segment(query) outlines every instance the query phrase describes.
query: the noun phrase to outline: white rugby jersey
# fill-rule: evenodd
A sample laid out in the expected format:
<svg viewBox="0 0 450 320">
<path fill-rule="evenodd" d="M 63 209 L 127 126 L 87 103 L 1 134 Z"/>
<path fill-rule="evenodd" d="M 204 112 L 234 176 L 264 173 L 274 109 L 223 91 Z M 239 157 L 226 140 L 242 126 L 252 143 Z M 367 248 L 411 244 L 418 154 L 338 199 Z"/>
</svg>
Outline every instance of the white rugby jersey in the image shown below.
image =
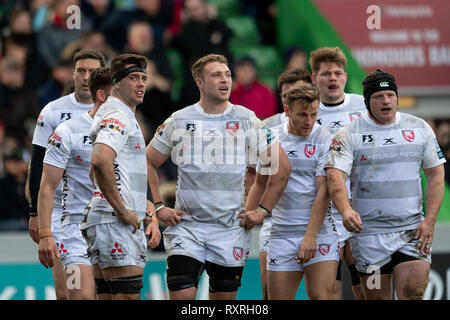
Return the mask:
<svg viewBox="0 0 450 320">
<path fill-rule="evenodd" d="M 76 100 L 75 93 L 70 94 L 62 97 L 49 103 L 43 108 L 38 117 L 33 137 L 32 144 L 46 148 L 49 140 L 50 136 L 60 123 L 80 115 L 92 109 L 93 104 L 84 104 L 80 103 Z M 62 201 L 62 184 L 60 184 L 55 192 L 54 211 L 60 210 Z"/>
<path fill-rule="evenodd" d="M 91 129 L 91 137 L 93 144 L 102 143 L 112 148 L 117 155 L 113 162 L 116 181 L 120 194 L 127 209 L 136 212 L 138 217 L 142 220 L 145 216 L 147 193 L 147 177 L 146 148 L 145 141 L 138 123 L 132 110 L 116 97 L 109 96 L 107 100 L 99 109 L 95 115 Z M 117 222 L 120 220 L 113 214 L 114 210 L 103 195 L 97 184 L 95 190 L 86 210 L 87 217 L 84 218 L 84 228 L 94 225 L 104 223 Z"/>
<path fill-rule="evenodd" d="M 347 94 L 346 92 L 343 103 L 336 106 L 327 106 L 320 102 L 318 113 L 317 122 L 321 125 L 326 127 L 333 135 L 341 128 L 352 122 L 352 121 L 357 119 L 367 112 L 363 96 L 355 94 Z"/>
<path fill-rule="evenodd" d="M 395 123 L 388 125 L 378 125 L 366 114 L 346 127 L 338 131 L 334 138 L 331 146 L 326 168 L 336 168 L 342 170 L 350 176 L 352 188 L 352 208 L 361 215 L 363 226 L 362 234 L 392 232 L 416 228 L 423 219 L 422 206 L 422 195 L 420 171 L 421 165 L 424 169 L 433 167 L 446 162 L 431 128 L 424 120 L 408 114 L 397 112 Z"/>
<path fill-rule="evenodd" d="M 172 114 L 158 129 L 150 144 L 162 154 L 172 155 L 172 161 L 178 165 L 178 176 L 175 208 L 188 212 L 190 216 L 183 216 L 184 220 L 212 223 L 217 223 L 227 226 L 238 224 L 237 213 L 244 209 L 245 181 L 247 166 L 251 164 L 256 165 L 258 154 L 267 150 L 275 141 L 275 137 L 262 121 L 255 116 L 254 112 L 246 108 L 229 103 L 225 111 L 220 114 L 206 114 L 198 103 L 182 109 Z"/>
<path fill-rule="evenodd" d="M 278 113 L 270 117 L 263 120 L 263 121 L 269 128 L 277 126 L 283 123 L 288 120 L 288 118 L 285 113 L 286 112 L 280 112 L 282 113 Z"/>
<path fill-rule="evenodd" d="M 326 175 L 324 168 L 332 138 L 332 136 L 325 127 L 315 124 L 309 136 L 296 136 L 288 132 L 288 121 L 281 125 L 273 128 L 274 133 L 279 135 L 279 141 L 291 163 L 291 173 L 287 184 L 283 194 L 277 204 L 272 211 L 272 223 L 271 238 L 280 238 L 297 237 L 306 231 L 309 221 L 313 204 L 316 197 L 316 177 Z M 324 222 L 318 234 L 323 234 L 336 233 L 336 229 L 332 217 L 328 218 Z"/>
<path fill-rule="evenodd" d="M 71 119 L 59 125 L 50 137 L 45 156 L 44 163 L 52 165 L 65 170 L 62 179 L 62 220 L 63 224 L 74 223 L 81 223 L 84 210 L 92 196 L 93 187 L 89 177 L 90 164 L 91 160 L 92 146 L 90 135 L 90 131 L 93 120 L 87 112 L 80 116 Z"/>
</svg>

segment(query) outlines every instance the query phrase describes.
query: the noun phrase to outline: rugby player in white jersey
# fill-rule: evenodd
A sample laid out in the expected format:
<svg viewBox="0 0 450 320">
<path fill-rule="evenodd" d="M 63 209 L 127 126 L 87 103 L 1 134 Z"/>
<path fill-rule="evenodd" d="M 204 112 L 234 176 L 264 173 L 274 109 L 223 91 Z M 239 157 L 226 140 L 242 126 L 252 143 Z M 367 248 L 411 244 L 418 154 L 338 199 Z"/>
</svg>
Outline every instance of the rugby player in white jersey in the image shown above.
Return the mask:
<svg viewBox="0 0 450 320">
<path fill-rule="evenodd" d="M 148 173 L 149 182 L 159 219 L 168 225 L 163 234 L 167 255 L 167 282 L 171 299 L 195 299 L 200 276 L 205 269 L 209 276 L 210 299 L 235 299 L 241 280 L 243 268 L 248 256 L 251 245 L 251 232 L 247 226 L 241 227 L 238 215 L 245 207 L 245 179 L 248 164 L 259 161 L 270 174 L 273 181 L 268 190 L 273 199 L 279 197 L 284 189 L 289 173 L 289 161 L 272 133 L 249 109 L 229 103 L 232 81 L 226 58 L 222 55 L 210 54 L 199 59 L 192 65 L 192 73 L 200 93 L 200 102 L 175 112 L 158 129 L 147 149 Z M 172 159 L 178 166 L 178 178 L 175 209 L 164 207 L 158 187 L 157 168 L 172 155 Z M 249 212 L 248 217 L 268 215 L 270 207 L 265 211 Z"/>
<path fill-rule="evenodd" d="M 87 245 L 80 231 L 80 227 L 84 210 L 92 196 L 93 188 L 89 176 L 92 147 L 90 133 L 93 118 L 101 104 L 105 102 L 110 94 L 112 83 L 108 68 L 100 68 L 92 71 L 89 80 L 89 85 L 94 106 L 90 111 L 64 122 L 58 126 L 50 137 L 44 161 L 41 183 L 38 199 L 39 230 L 51 230 L 53 203 L 55 192 L 62 179 L 63 184 L 61 228 L 59 242 L 59 251 L 50 231 L 46 237 L 41 237 L 39 244 L 39 259 L 43 266 L 53 268 L 56 258 L 60 258 L 63 265 L 69 300 L 95 300 L 95 290 L 94 275 L 87 254 Z M 79 277 L 76 281 L 69 279 Z"/>
<path fill-rule="evenodd" d="M 147 80 L 146 68 L 147 62 L 145 57 L 132 54 L 122 54 L 113 59 L 110 67 L 113 83 L 111 94 L 95 115 L 91 129 L 91 135 L 93 146 L 91 164 L 95 186 L 93 196 L 86 209 L 81 229 L 88 245 L 88 253 L 91 264 L 98 266 L 114 300 L 139 300 L 142 286 L 142 276 L 146 261 L 147 243 L 142 222 L 146 215 L 147 187 L 147 171 L 145 153 L 145 141 L 135 116 L 136 106 L 143 101 Z"/>
<path fill-rule="evenodd" d="M 93 105 L 88 83 L 90 73 L 95 69 L 105 66 L 105 61 L 103 55 L 94 50 L 88 49 L 83 49 L 76 53 L 73 60 L 73 67 L 74 92 L 49 103 L 43 109 L 38 117 L 32 143 L 33 144 L 32 157 L 30 163 L 30 170 L 27 184 L 29 188 L 30 206 L 29 232 L 32 239 L 39 244 L 40 232 L 46 237 L 49 233 L 49 230 L 39 230 L 39 223 L 37 215 L 37 202 L 41 179 L 44 158 L 47 145 L 50 136 L 59 124 L 65 121 L 87 112 L 92 109 Z M 53 209 L 51 231 L 54 240 L 57 245 L 59 244 L 59 236 L 61 224 L 62 200 L 62 188 L 57 188 L 55 195 Z M 52 268 L 56 297 L 59 300 L 67 299 L 67 293 L 64 272 L 60 260 L 56 259 Z"/>
<path fill-rule="evenodd" d="M 262 300 L 268 300 L 267 285 L 267 271 L 266 267 L 267 263 L 267 253 L 272 222 L 272 217 L 267 217 L 264 221 L 259 234 L 259 253 L 260 275 L 262 290 Z M 286 105 L 286 92 L 293 86 L 303 82 L 311 83 L 311 76 L 307 70 L 297 68 L 293 69 L 287 70 L 280 74 L 277 80 L 277 84 L 283 106 Z M 277 126 L 288 120 L 284 111 L 263 120 L 264 123 L 270 128 Z M 247 191 L 252 187 L 256 172 L 254 167 L 249 166 L 247 176 L 246 185 Z M 259 178 L 261 184 L 258 188 L 265 188 L 266 182 Z"/>
<path fill-rule="evenodd" d="M 340 129 L 366 113 L 366 109 L 363 96 L 356 94 L 349 94 L 344 92 L 345 87 L 347 80 L 346 66 L 347 62 L 347 58 L 340 48 L 321 47 L 311 52 L 309 62 L 312 73 L 312 81 L 318 87 L 320 94 L 320 102 L 317 121 L 320 125 L 327 127 L 333 135 Z M 347 240 L 351 235 L 342 224 L 342 217 L 337 211 L 334 205 L 330 203 L 328 214 L 333 216 L 336 222 L 337 229 L 340 239 L 340 258 L 335 285 L 335 299 L 340 299 L 342 290 L 341 272 L 342 262 L 344 259 L 350 272 L 352 284 L 352 290 L 356 299 L 360 300 L 364 298 L 359 276 L 354 264 L 350 247 Z M 349 187 L 349 180 L 347 184 Z"/>
<path fill-rule="evenodd" d="M 332 143 L 326 167 L 329 192 L 332 199 L 342 216 L 343 224 L 348 231 L 353 232 L 350 242 L 357 269 L 361 276 L 361 282 L 366 299 L 393 299 L 392 284 L 395 284 L 398 299 L 422 299 L 427 286 L 431 260 L 431 249 L 436 218 L 443 198 L 444 186 L 444 158 L 431 127 L 424 120 L 408 114 L 398 112 L 398 97 L 395 79 L 392 75 L 378 69 L 366 77 L 363 83 L 365 101 L 368 112 L 359 119 L 337 132 Z M 420 171 L 422 167 L 427 180 L 426 197 L 426 217 L 422 212 L 422 193 Z M 348 191 L 344 181 L 350 176 L 352 188 L 352 204 L 348 198 Z"/>
<path fill-rule="evenodd" d="M 333 219 L 325 219 L 329 202 L 324 167 L 332 137 L 331 133 L 324 127 L 316 123 L 319 101 L 319 92 L 314 85 L 307 83 L 301 83 L 292 87 L 285 96 L 286 103 L 284 107 L 288 121 L 272 129 L 279 134 L 279 140 L 291 163 L 291 173 L 284 193 L 272 211 L 272 222 L 267 257 L 268 283 L 268 296 L 269 300 L 286 299 L 294 299 L 300 282 L 304 274 L 306 281 L 306 289 L 309 299 L 333 299 L 333 290 L 339 257 L 339 246 L 338 235 L 333 224 Z M 247 204 L 255 200 L 251 190 Z M 255 180 L 258 181 L 262 176 L 258 173 Z"/>
</svg>

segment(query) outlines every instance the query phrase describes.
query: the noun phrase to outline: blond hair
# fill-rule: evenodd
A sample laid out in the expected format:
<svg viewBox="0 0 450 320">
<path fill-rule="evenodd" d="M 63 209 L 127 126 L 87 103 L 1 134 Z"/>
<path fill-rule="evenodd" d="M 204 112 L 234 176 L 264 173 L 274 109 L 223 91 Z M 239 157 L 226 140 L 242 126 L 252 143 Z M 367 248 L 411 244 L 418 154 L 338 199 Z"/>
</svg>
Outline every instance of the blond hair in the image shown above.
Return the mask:
<svg viewBox="0 0 450 320">
<path fill-rule="evenodd" d="M 314 85 L 309 83 L 302 82 L 302 83 L 297 84 L 290 88 L 286 94 L 286 99 L 288 107 L 292 106 L 295 101 L 300 101 L 304 102 L 308 106 L 312 104 L 315 101 L 320 99 L 319 92 L 318 88 Z"/>
<path fill-rule="evenodd" d="M 222 63 L 228 65 L 228 61 L 225 56 L 218 54 L 209 54 L 205 56 L 204 56 L 199 59 L 193 64 L 191 69 L 192 75 L 194 79 L 197 78 L 201 77 L 205 66 L 206 65 L 212 62 L 217 62 Z"/>
<path fill-rule="evenodd" d="M 322 62 L 327 63 L 335 63 L 341 67 L 345 70 L 347 62 L 347 58 L 343 52 L 339 47 L 323 47 L 315 50 L 311 52 L 310 56 L 309 63 L 311 69 L 314 74 L 318 73 L 319 69 Z"/>
</svg>

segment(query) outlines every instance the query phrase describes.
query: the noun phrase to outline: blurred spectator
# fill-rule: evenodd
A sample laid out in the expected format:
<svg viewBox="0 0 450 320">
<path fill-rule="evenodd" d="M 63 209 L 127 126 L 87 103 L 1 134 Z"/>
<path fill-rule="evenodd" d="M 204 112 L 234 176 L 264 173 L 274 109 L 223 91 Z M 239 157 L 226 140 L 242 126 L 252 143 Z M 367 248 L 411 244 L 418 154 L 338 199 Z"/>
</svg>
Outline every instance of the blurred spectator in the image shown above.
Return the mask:
<svg viewBox="0 0 450 320">
<path fill-rule="evenodd" d="M 106 19 L 109 16 L 115 12 L 115 6 L 114 1 L 110 0 L 81 0 L 81 10 L 86 17 L 91 21 L 93 29 L 99 29 Z"/>
<path fill-rule="evenodd" d="M 48 71 L 45 63 L 38 53 L 36 35 L 33 31 L 31 23 L 31 15 L 26 9 L 19 7 L 12 9 L 9 19 L 9 25 L 3 29 L 2 34 L 4 46 L 3 51 L 3 55 L 11 57 L 25 65 L 26 73 L 25 83 L 32 88 L 36 88 L 40 85 L 47 79 Z"/>
<path fill-rule="evenodd" d="M 34 128 L 35 120 L 38 114 L 39 107 L 37 98 L 34 91 L 24 85 L 25 73 L 23 65 L 9 57 L 5 57 L 2 61 L 0 67 L 0 117 L 5 125 L 6 135 L 16 137 L 23 144 L 27 145 L 31 144 L 30 137 Z"/>
<path fill-rule="evenodd" d="M 231 103 L 244 106 L 255 112 L 256 116 L 262 120 L 275 114 L 278 110 L 277 100 L 274 92 L 268 87 L 260 83 L 257 76 L 257 71 L 255 63 L 253 59 L 249 57 L 244 57 L 236 62 L 234 70 L 235 72 L 235 86 L 231 93 L 230 100 Z"/>
<path fill-rule="evenodd" d="M 25 184 L 27 173 L 29 155 L 27 155 L 23 149 L 13 149 L 13 150 L 5 152 L 3 158 L 5 169 L 5 175 L 0 180 L 0 201 L 2 208 L 0 211 L 0 231 L 24 231 L 28 230 L 28 205 L 25 196 Z"/>
<path fill-rule="evenodd" d="M 37 95 L 39 102 L 40 110 L 46 105 L 50 102 L 57 99 L 62 96 L 64 88 L 68 82 L 72 79 L 73 73 L 73 64 L 71 59 L 64 60 L 60 59 L 56 65 L 52 69 L 51 74 L 51 78 L 44 83 L 37 91 Z"/>
<path fill-rule="evenodd" d="M 79 0 L 58 0 L 53 4 L 52 9 L 51 21 L 44 25 L 39 32 L 37 37 L 38 51 L 48 66 L 49 67 L 53 67 L 60 58 L 62 52 L 66 45 L 71 42 L 80 38 L 85 33 L 91 30 L 91 24 L 88 18 L 83 16 L 79 17 L 80 25 L 78 29 L 76 25 L 73 29 L 70 24 L 74 19 L 73 12 L 66 10 L 70 6 L 75 5 L 79 6 L 80 2 Z"/>
<path fill-rule="evenodd" d="M 232 56 L 228 48 L 228 43 L 232 35 L 232 32 L 225 23 L 213 15 L 214 10 L 203 0 L 186 0 L 184 9 L 185 21 L 182 26 L 179 33 L 173 39 L 172 46 L 182 53 L 184 59 L 185 77 L 180 99 L 180 105 L 183 106 L 191 105 L 199 100 L 199 93 L 191 74 L 191 66 L 200 57 L 210 53 L 222 54 L 226 56 L 230 64 L 232 63 Z"/>
<path fill-rule="evenodd" d="M 261 39 L 263 44 L 271 44 L 276 43 L 276 39 L 275 26 L 277 14 L 277 8 L 274 0 L 242 0 L 243 13 L 252 16 L 255 20 L 261 35 Z"/>
<path fill-rule="evenodd" d="M 91 31 L 86 33 L 79 39 L 73 41 L 66 45 L 61 54 L 61 59 L 66 60 L 72 60 L 75 54 L 82 49 L 93 49 L 100 53 L 105 57 L 106 65 L 109 65 L 110 61 L 118 54 L 113 48 L 108 45 L 104 36 L 100 31 L 96 30 Z"/>
<path fill-rule="evenodd" d="M 152 25 L 155 38 L 155 46 L 163 46 L 163 34 L 171 24 L 172 18 L 173 0 L 134 0 L 135 8 L 131 10 L 120 10 L 114 13 L 105 20 L 101 27 L 101 30 L 104 34 L 108 43 L 117 51 L 122 53 L 125 47 L 127 39 L 127 31 L 130 24 L 136 21 L 147 21 Z"/>
<path fill-rule="evenodd" d="M 307 54 L 302 46 L 295 45 L 290 47 L 285 51 L 284 57 L 284 61 L 286 61 L 286 65 L 285 69 L 290 70 L 298 68 L 302 69 L 306 69 L 307 67 Z"/>
<path fill-rule="evenodd" d="M 158 126 L 176 110 L 171 99 L 170 92 L 170 83 L 162 76 L 157 72 L 156 63 L 149 59 L 147 66 L 147 72 L 149 80 L 147 83 L 147 87 L 144 99 L 142 104 L 137 107 L 142 113 L 149 127 L 148 130 L 150 139 L 152 138 Z"/>
</svg>

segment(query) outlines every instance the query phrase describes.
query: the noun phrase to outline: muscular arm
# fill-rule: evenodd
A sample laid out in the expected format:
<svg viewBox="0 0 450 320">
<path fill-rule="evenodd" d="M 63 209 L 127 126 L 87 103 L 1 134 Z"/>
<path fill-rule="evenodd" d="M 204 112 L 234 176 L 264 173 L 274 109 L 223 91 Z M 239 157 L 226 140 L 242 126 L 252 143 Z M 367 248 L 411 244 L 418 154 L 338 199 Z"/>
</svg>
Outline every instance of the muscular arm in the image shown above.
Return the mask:
<svg viewBox="0 0 450 320">
<path fill-rule="evenodd" d="M 332 201 L 343 218 L 343 224 L 346 229 L 351 232 L 360 232 L 362 229 L 362 223 L 360 217 L 358 213 L 352 209 L 348 196 L 348 191 L 345 185 L 345 182 L 348 177 L 344 171 L 338 169 L 332 168 L 327 168 L 327 183 L 328 191 Z"/>
<path fill-rule="evenodd" d="M 93 146 L 91 162 L 92 169 L 97 183 L 103 194 L 115 211 L 117 217 L 126 223 L 131 224 L 137 230 L 139 227 L 139 220 L 134 212 L 134 215 L 126 208 L 118 189 L 115 177 L 114 165 L 113 162 L 116 156 L 115 151 L 110 147 L 101 143 L 97 143 Z"/>
<path fill-rule="evenodd" d="M 146 150 L 148 181 L 151 191 L 154 203 L 162 202 L 162 198 L 159 189 L 159 181 L 156 169 L 165 162 L 170 156 L 162 153 L 157 150 L 151 145 L 149 145 Z M 156 214 L 158 218 L 165 224 L 171 226 L 175 225 L 181 221 L 180 215 L 187 215 L 187 213 L 183 211 L 165 207 L 160 210 Z"/>
<path fill-rule="evenodd" d="M 427 180 L 426 197 L 426 215 L 424 220 L 418 226 L 415 238 L 420 240 L 417 243 L 417 248 L 426 254 L 430 254 L 434 233 L 434 227 L 441 204 L 443 199 L 445 183 L 444 180 L 444 166 L 441 164 L 433 168 L 423 169 Z"/>
<path fill-rule="evenodd" d="M 248 193 L 246 204 L 245 211 L 248 211 L 253 210 L 257 208 L 264 193 L 267 183 L 269 176 L 256 173 L 255 177 L 254 175 L 253 183 Z M 252 173 L 248 173 L 246 174 L 250 174 Z"/>
<path fill-rule="evenodd" d="M 43 161 L 45 154 L 46 148 L 33 144 L 32 152 L 26 184 L 27 191 L 24 193 L 28 195 L 28 200 L 30 207 L 29 216 L 30 214 L 29 223 L 29 233 L 31 238 L 37 243 L 39 243 L 39 224 L 37 216 L 37 212 L 38 210 L 37 206 L 39 189 L 41 181 L 42 172 L 43 168 Z"/>
<path fill-rule="evenodd" d="M 64 169 L 59 168 L 48 164 L 44 164 L 43 167 L 41 183 L 38 198 L 37 208 L 38 216 L 37 218 L 39 222 L 39 235 L 40 239 L 39 244 L 39 261 L 46 267 L 54 267 L 55 259 L 58 256 L 56 244 L 51 235 L 51 219 L 52 215 L 55 191 L 64 173 Z"/>
<path fill-rule="evenodd" d="M 298 256 L 300 260 L 299 263 L 305 263 L 314 257 L 317 249 L 316 237 L 322 225 L 325 218 L 329 203 L 330 199 L 327 188 L 327 180 L 326 176 L 318 176 L 316 179 L 316 197 L 313 203 L 309 222 L 303 239 L 300 245 Z"/>
</svg>

